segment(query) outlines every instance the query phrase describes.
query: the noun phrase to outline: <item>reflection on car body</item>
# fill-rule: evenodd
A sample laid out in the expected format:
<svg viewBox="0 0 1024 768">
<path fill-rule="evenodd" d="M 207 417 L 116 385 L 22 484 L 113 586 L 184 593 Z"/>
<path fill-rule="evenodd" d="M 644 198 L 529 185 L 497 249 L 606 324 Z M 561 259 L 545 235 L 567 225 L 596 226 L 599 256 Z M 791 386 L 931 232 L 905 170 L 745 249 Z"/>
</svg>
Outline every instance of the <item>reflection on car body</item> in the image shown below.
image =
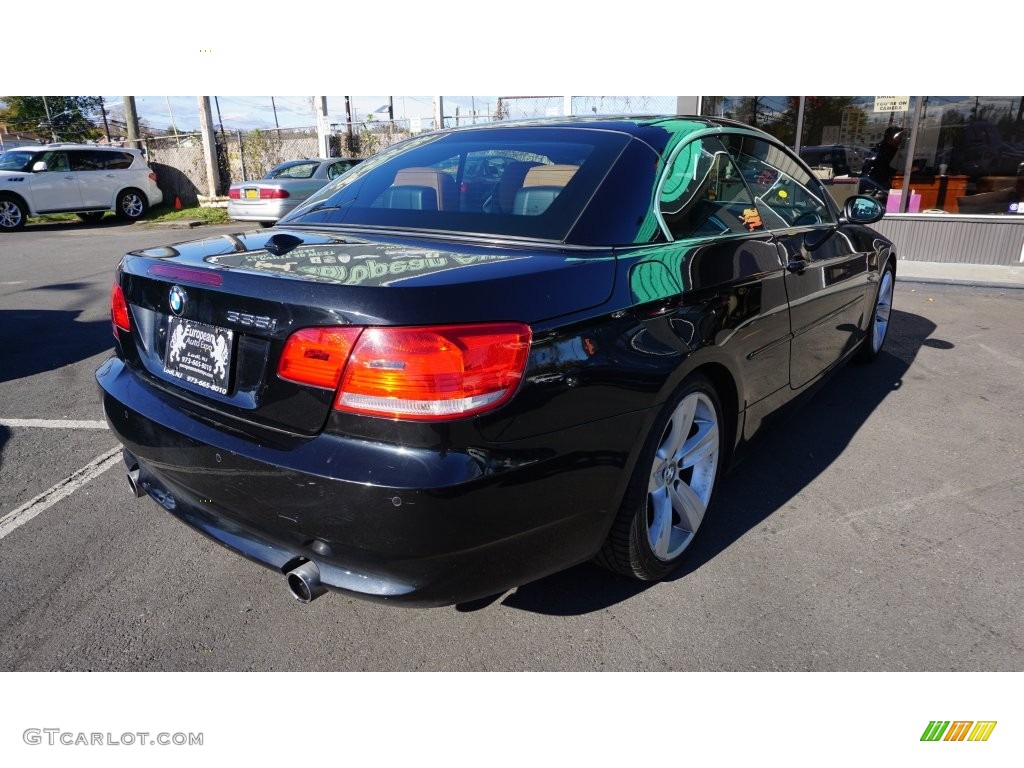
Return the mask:
<svg viewBox="0 0 1024 768">
<path fill-rule="evenodd" d="M 129 253 L 119 267 L 111 300 L 117 352 L 97 372 L 107 419 L 122 442 L 132 483 L 181 519 L 222 544 L 285 575 L 293 595 L 306 602 L 330 588 L 374 599 L 437 605 L 487 596 L 589 559 L 636 579 L 660 579 L 675 570 L 702 528 L 723 470 L 780 411 L 853 355 L 868 360 L 878 355 L 886 336 L 896 263 L 892 244 L 866 226 L 883 215 L 876 200 L 853 197 L 841 212 L 805 164 L 767 134 L 730 121 L 701 117 L 601 117 L 475 126 L 420 136 L 383 152 L 316 192 L 271 232 L 239 234 Z M 224 392 L 183 381 L 168 358 L 169 293 L 174 287 L 189 294 L 182 317 L 204 333 L 232 332 Z"/>
<path fill-rule="evenodd" d="M 271 169 L 262 179 L 232 183 L 228 192 L 228 216 L 235 220 L 257 222 L 264 226 L 270 226 L 303 202 L 312 194 L 334 179 L 358 165 L 363 158 L 314 158 L 286 162 Z"/>
</svg>

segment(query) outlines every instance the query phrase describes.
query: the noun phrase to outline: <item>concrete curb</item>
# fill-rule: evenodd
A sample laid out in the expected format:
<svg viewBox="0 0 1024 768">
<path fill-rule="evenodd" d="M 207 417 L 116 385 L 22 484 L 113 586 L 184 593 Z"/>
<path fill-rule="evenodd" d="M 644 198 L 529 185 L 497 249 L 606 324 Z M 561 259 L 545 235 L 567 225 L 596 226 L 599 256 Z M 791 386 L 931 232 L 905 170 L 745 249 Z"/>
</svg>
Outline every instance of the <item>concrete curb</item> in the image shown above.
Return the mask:
<svg viewBox="0 0 1024 768">
<path fill-rule="evenodd" d="M 972 286 L 988 288 L 1013 289 L 1024 289 L 1024 265 L 992 265 L 927 262 L 908 260 L 902 260 L 897 262 L 897 280 L 905 282 L 913 282 Z"/>
</svg>

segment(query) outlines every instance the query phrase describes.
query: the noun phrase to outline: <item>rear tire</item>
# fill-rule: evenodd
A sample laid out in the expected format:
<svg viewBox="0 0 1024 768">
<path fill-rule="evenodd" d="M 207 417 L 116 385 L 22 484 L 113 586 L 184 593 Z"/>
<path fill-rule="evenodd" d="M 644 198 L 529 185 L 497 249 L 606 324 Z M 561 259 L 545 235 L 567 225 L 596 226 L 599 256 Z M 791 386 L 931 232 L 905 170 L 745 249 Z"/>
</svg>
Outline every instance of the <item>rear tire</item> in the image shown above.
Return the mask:
<svg viewBox="0 0 1024 768">
<path fill-rule="evenodd" d="M 276 225 L 277 222 L 261 221 L 260 220 L 259 225 L 263 228 L 270 228 Z"/>
<path fill-rule="evenodd" d="M 119 219 L 126 221 L 136 221 L 142 218 L 148 207 L 147 201 L 145 196 L 141 191 L 134 189 L 125 189 L 118 195 L 116 203 L 116 214 Z"/>
<path fill-rule="evenodd" d="M 0 195 L 0 231 L 14 231 L 24 227 L 27 216 L 27 212 L 23 204 L 17 198 L 10 195 Z"/>
<path fill-rule="evenodd" d="M 727 437 L 721 404 L 715 388 L 707 378 L 697 373 L 686 379 L 655 421 L 639 457 L 619 511 L 606 541 L 596 560 L 602 566 L 639 580 L 658 580 L 670 574 L 681 562 L 702 525 L 721 472 Z"/>
</svg>

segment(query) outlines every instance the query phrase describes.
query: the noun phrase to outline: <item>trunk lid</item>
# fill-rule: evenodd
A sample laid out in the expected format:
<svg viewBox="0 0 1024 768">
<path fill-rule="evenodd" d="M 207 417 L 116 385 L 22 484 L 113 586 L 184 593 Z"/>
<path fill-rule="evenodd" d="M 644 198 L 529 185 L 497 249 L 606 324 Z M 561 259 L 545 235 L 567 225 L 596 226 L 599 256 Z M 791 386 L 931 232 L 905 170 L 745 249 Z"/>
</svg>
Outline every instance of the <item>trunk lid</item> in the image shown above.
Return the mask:
<svg viewBox="0 0 1024 768">
<path fill-rule="evenodd" d="M 121 336 L 126 360 L 153 383 L 208 415 L 214 414 L 251 425 L 303 434 L 315 434 L 323 427 L 333 403 L 334 391 L 289 382 L 277 376 L 277 365 L 287 337 L 302 327 L 349 325 L 417 326 L 454 323 L 515 321 L 533 324 L 599 305 L 609 298 L 614 280 L 614 261 L 609 252 L 577 252 L 408 239 L 359 237 L 293 230 L 272 230 L 265 233 L 234 234 L 128 253 L 118 275 L 132 316 L 132 331 Z"/>
</svg>

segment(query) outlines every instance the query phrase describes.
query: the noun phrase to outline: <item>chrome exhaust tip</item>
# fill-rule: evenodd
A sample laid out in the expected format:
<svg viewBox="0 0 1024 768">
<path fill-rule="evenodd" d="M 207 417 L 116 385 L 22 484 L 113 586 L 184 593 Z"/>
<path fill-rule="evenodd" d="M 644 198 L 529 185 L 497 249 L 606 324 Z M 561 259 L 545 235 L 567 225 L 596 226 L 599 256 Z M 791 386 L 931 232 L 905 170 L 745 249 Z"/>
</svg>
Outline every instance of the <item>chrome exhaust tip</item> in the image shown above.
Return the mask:
<svg viewBox="0 0 1024 768">
<path fill-rule="evenodd" d="M 294 597 L 302 603 L 308 603 L 325 593 L 327 589 L 321 584 L 319 570 L 315 563 L 311 561 L 307 561 L 287 573 L 287 581 L 288 587 Z"/>
<path fill-rule="evenodd" d="M 140 472 L 139 467 L 137 464 L 126 472 L 126 478 L 131 492 L 136 498 L 140 498 L 146 495 L 139 482 L 139 476 Z"/>
</svg>

